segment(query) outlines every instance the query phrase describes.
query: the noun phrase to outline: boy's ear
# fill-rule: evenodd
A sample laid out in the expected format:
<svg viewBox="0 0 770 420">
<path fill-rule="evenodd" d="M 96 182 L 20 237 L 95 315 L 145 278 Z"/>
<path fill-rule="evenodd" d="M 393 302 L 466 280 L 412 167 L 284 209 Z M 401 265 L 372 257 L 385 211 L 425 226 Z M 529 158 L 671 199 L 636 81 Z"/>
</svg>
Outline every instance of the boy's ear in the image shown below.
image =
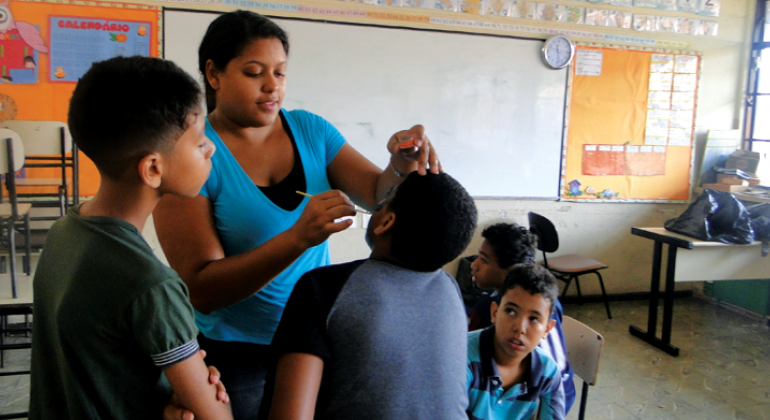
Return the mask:
<svg viewBox="0 0 770 420">
<path fill-rule="evenodd" d="M 162 170 L 162 156 L 158 153 L 152 153 L 143 157 L 140 161 L 138 167 L 139 175 L 145 185 L 155 189 L 159 188 L 161 184 Z"/>
<path fill-rule="evenodd" d="M 494 324 L 496 321 L 496 313 L 498 309 L 499 305 L 498 306 L 497 302 L 493 301 L 490 306 L 491 323 Z"/>
<path fill-rule="evenodd" d="M 373 233 L 377 235 L 381 235 L 386 233 L 392 229 L 395 223 L 396 218 L 395 213 L 391 212 L 387 212 L 381 221 L 379 225 L 374 228 Z"/>
<path fill-rule="evenodd" d="M 554 327 L 556 323 L 556 320 L 552 319 L 550 319 L 547 324 L 547 326 L 544 334 L 543 337 L 544 338 L 549 334 Z"/>
<path fill-rule="evenodd" d="M 206 63 L 205 68 L 206 73 L 204 75 L 211 86 L 215 90 L 219 88 L 219 78 L 220 70 L 216 66 L 213 61 L 214 60 L 209 59 Z"/>
</svg>

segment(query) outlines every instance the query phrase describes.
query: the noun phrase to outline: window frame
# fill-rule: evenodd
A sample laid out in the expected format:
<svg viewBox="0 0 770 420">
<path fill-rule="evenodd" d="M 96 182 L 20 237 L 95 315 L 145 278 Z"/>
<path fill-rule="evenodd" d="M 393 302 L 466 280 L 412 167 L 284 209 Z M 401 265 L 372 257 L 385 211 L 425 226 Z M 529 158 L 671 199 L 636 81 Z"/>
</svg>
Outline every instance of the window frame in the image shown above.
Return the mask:
<svg viewBox="0 0 770 420">
<path fill-rule="evenodd" d="M 755 138 L 754 134 L 757 98 L 761 96 L 765 96 L 770 97 L 770 92 L 764 93 L 758 92 L 760 74 L 761 70 L 759 65 L 763 50 L 770 50 L 770 41 L 764 41 L 768 7 L 770 7 L 770 0 L 757 0 L 755 18 L 752 36 L 752 40 L 745 103 L 743 142 L 743 148 L 746 150 L 753 150 L 753 146 L 755 142 L 770 143 L 770 138 Z M 770 77 L 770 62 L 764 72 L 769 73 L 764 77 Z"/>
</svg>

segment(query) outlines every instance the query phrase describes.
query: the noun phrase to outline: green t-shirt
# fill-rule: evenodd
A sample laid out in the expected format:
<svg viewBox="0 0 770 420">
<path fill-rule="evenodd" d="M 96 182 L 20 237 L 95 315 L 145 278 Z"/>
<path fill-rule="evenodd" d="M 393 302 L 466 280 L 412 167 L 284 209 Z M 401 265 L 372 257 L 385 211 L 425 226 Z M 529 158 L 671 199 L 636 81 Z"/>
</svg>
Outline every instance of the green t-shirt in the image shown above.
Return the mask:
<svg viewBox="0 0 770 420">
<path fill-rule="evenodd" d="M 34 307 L 30 405 L 29 418 L 34 420 L 73 419 L 160 419 L 171 392 L 160 380 L 163 368 L 186 359 L 198 351 L 197 330 L 187 288 L 174 270 L 161 263 L 135 227 L 122 219 L 107 217 L 80 217 L 78 206 L 54 224 L 47 237 L 34 279 Z"/>
</svg>

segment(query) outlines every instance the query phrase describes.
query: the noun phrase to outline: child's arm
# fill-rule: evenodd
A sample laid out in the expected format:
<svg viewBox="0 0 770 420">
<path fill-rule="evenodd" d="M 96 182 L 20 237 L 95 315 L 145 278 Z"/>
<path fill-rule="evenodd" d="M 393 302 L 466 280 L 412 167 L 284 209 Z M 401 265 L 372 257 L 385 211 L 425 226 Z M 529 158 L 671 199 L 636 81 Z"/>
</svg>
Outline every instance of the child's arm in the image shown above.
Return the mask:
<svg viewBox="0 0 770 420">
<path fill-rule="evenodd" d="M 323 359 L 314 355 L 303 353 L 287 353 L 280 358 L 277 365 L 273 400 L 269 420 L 312 420 L 314 416 L 324 365 Z"/>
<path fill-rule="evenodd" d="M 164 410 L 163 415 L 163 420 L 194 420 L 194 416 L 193 412 L 188 410 L 180 405 L 176 394 L 173 394 L 171 400 Z M 209 383 L 216 386 L 218 402 L 229 403 L 229 396 L 224 385 L 220 380 L 221 374 L 215 366 L 208 366 L 209 374 Z M 205 359 L 207 353 L 203 350 L 198 350 L 201 358 Z"/>
<path fill-rule="evenodd" d="M 196 353 L 190 357 L 182 361 L 166 367 L 164 372 L 174 392 L 177 401 L 180 406 L 187 408 L 193 413 L 196 420 L 220 419 L 231 420 L 232 416 L 229 403 L 224 403 L 218 400 L 218 386 L 209 382 L 209 370 L 204 363 L 200 353 Z"/>
</svg>

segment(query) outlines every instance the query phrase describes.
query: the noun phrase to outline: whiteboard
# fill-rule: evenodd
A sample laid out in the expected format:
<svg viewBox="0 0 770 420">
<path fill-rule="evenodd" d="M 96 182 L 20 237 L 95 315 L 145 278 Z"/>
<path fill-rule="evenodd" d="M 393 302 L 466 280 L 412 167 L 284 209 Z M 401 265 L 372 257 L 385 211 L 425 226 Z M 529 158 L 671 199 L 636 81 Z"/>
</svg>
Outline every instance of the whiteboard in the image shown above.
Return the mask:
<svg viewBox="0 0 770 420">
<path fill-rule="evenodd" d="M 444 170 L 460 181 L 474 197 L 557 198 L 559 194 L 567 70 L 548 70 L 539 58 L 543 41 L 502 37 L 274 18 L 289 34 L 291 44 L 288 67 L 287 90 L 283 105 L 284 109 L 305 109 L 330 121 L 356 149 L 383 169 L 390 159 L 385 146 L 392 133 L 422 123 L 440 156 Z M 164 9 L 164 55 L 200 80 L 197 68 L 197 49 L 208 25 L 219 13 Z"/>
</svg>

